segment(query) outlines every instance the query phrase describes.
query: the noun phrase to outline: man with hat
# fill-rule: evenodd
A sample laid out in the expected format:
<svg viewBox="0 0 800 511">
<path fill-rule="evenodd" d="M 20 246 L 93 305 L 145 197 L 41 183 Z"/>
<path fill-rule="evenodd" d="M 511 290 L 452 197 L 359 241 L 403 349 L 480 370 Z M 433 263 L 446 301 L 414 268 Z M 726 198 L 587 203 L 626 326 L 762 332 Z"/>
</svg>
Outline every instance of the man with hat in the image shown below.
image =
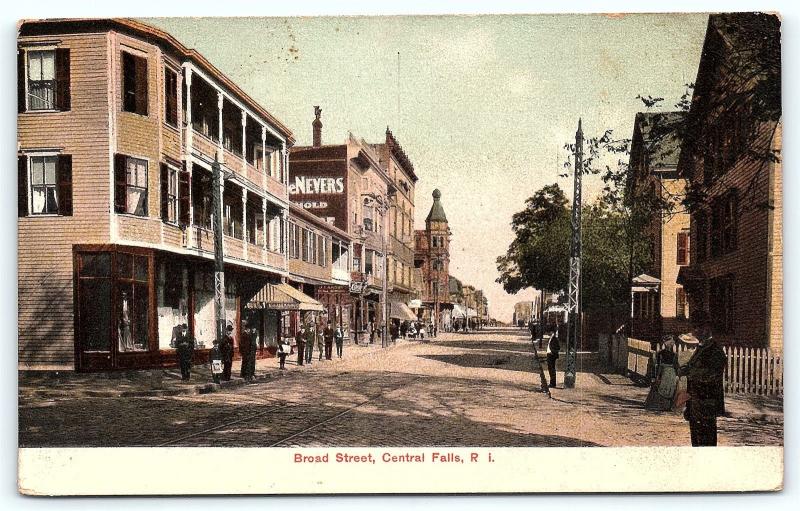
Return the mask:
<svg viewBox="0 0 800 511">
<path fill-rule="evenodd" d="M 190 379 L 190 374 L 194 347 L 194 341 L 188 334 L 188 327 L 185 323 L 180 325 L 179 329 L 175 334 L 175 340 L 174 340 L 181 372 L 182 380 L 186 381 Z"/>
<path fill-rule="evenodd" d="M 232 324 L 228 324 L 226 328 L 226 333 L 220 343 L 220 350 L 222 357 L 223 368 L 222 379 L 224 381 L 230 381 L 234 349 L 233 328 Z"/>
<path fill-rule="evenodd" d="M 295 339 L 298 357 L 297 361 L 297 365 L 301 367 L 304 363 L 305 355 L 305 345 L 306 327 L 304 323 L 301 323 L 298 331 L 296 332 Z"/>
<path fill-rule="evenodd" d="M 691 312 L 692 334 L 699 344 L 691 358 L 679 371 L 679 376 L 686 376 L 689 399 L 683 416 L 689 421 L 692 446 L 717 446 L 717 429 L 716 416 L 724 414 L 724 399 L 723 376 L 726 363 L 726 354 L 713 337 L 711 319 L 707 311 L 699 310 Z"/>
</svg>

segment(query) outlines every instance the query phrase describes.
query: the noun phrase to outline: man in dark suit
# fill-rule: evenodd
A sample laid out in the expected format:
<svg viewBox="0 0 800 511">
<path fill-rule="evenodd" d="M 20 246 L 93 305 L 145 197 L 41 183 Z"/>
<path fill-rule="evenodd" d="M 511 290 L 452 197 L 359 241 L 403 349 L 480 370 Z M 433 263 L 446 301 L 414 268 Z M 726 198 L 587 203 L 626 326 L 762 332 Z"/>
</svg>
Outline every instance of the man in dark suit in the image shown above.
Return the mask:
<svg viewBox="0 0 800 511">
<path fill-rule="evenodd" d="M 711 318 L 706 311 L 700 310 L 691 312 L 692 334 L 699 341 L 699 345 L 686 365 L 681 367 L 678 374 L 687 377 L 687 391 L 690 396 L 683 416 L 689 421 L 692 446 L 717 446 L 717 429 L 716 416 L 724 414 L 724 398 L 723 377 L 727 358 L 722 348 L 713 338 Z"/>
<path fill-rule="evenodd" d="M 546 356 L 549 376 L 549 388 L 556 388 L 556 362 L 559 357 L 560 345 L 558 335 L 558 329 L 551 336 L 549 342 Z"/>
<path fill-rule="evenodd" d="M 190 379 L 190 375 L 194 348 L 194 341 L 188 334 L 188 327 L 186 324 L 182 324 L 176 332 L 174 342 L 176 349 L 183 381 L 186 381 Z"/>
<path fill-rule="evenodd" d="M 233 326 L 228 324 L 226 328 L 226 333 L 220 343 L 220 350 L 222 358 L 223 369 L 222 380 L 225 381 L 230 381 L 234 349 Z"/>
<path fill-rule="evenodd" d="M 305 353 L 305 334 L 306 336 L 305 328 L 306 328 L 304 324 L 301 324 L 300 327 L 295 336 L 295 339 L 298 357 L 297 364 L 300 366 L 304 365 Z"/>
</svg>

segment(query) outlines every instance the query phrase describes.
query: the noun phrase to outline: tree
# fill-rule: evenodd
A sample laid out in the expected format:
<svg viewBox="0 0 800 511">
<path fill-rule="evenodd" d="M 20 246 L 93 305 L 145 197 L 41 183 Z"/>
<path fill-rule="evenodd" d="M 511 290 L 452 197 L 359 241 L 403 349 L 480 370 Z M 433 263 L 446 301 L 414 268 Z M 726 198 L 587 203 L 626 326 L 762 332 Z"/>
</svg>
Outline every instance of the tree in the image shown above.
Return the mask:
<svg viewBox="0 0 800 511">
<path fill-rule="evenodd" d="M 571 229 L 570 210 L 565 194 L 557 184 L 544 186 L 527 200 L 525 209 L 513 215 L 512 224 L 515 236 L 506 254 L 497 258 L 497 267 L 500 274 L 497 280 L 508 293 L 515 293 L 527 287 L 551 290 L 562 290 L 568 282 Z M 628 266 L 630 261 L 625 247 L 627 220 L 621 213 L 602 201 L 596 201 L 583 207 L 583 280 L 582 299 L 585 309 L 627 303 L 629 293 Z M 640 269 L 649 263 L 649 250 L 646 242 L 640 237 L 635 237 L 633 254 L 635 266 Z"/>
</svg>

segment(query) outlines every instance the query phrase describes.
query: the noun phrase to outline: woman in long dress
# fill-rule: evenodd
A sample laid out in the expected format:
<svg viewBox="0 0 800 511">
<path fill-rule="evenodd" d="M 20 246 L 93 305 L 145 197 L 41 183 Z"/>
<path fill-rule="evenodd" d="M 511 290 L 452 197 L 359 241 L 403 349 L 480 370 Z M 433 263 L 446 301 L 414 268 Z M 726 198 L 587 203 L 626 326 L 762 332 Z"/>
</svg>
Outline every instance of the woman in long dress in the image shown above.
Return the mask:
<svg viewBox="0 0 800 511">
<path fill-rule="evenodd" d="M 677 372 L 677 355 L 674 349 L 675 345 L 675 341 L 670 336 L 665 341 L 663 347 L 656 355 L 656 377 L 652 384 L 644 407 L 649 410 L 660 411 L 670 411 L 673 407 L 674 399 L 678 381 Z"/>
</svg>

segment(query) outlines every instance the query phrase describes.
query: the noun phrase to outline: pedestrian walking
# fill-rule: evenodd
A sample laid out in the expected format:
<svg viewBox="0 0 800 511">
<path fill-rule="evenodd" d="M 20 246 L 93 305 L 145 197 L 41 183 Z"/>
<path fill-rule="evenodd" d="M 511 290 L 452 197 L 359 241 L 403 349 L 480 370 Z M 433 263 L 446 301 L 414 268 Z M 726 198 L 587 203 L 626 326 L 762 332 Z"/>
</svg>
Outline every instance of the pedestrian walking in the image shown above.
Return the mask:
<svg viewBox="0 0 800 511">
<path fill-rule="evenodd" d="M 277 353 L 279 360 L 279 367 L 281 370 L 285 370 L 285 362 L 287 357 L 291 350 L 291 346 L 282 339 L 279 338 L 278 343 L 278 348 Z"/>
<path fill-rule="evenodd" d="M 315 324 L 312 322 L 310 322 L 307 327 L 305 334 L 305 362 L 310 365 L 312 361 L 314 345 L 316 340 Z"/>
<path fill-rule="evenodd" d="M 369 345 L 374 343 L 375 328 L 374 323 L 371 319 L 368 324 Z"/>
<path fill-rule="evenodd" d="M 683 416 L 689 423 L 692 446 L 717 446 L 717 416 L 724 414 L 724 399 L 723 376 L 727 358 L 723 350 L 713 337 L 711 319 L 705 310 L 692 311 L 692 335 L 700 342 L 690 360 L 679 371 L 679 376 L 687 376 L 687 392 L 689 397 Z"/>
<path fill-rule="evenodd" d="M 334 331 L 330 323 L 328 323 L 325 328 L 323 332 L 324 338 L 324 342 L 325 356 L 326 360 L 332 360 L 332 352 L 334 340 Z"/>
<path fill-rule="evenodd" d="M 424 342 L 425 338 L 426 331 L 425 326 L 426 325 L 422 324 L 421 323 L 419 333 L 419 337 L 422 342 Z"/>
<path fill-rule="evenodd" d="M 645 402 L 645 408 L 649 410 L 660 411 L 668 411 L 672 409 L 674 402 L 675 394 L 677 387 L 677 356 L 674 350 L 675 342 L 670 335 L 664 337 L 664 343 L 662 349 L 656 354 L 655 361 L 655 376 L 651 384 L 651 387 Z"/>
<path fill-rule="evenodd" d="M 211 368 L 213 383 L 220 383 L 220 377 L 223 371 L 222 364 L 222 356 L 219 344 L 220 344 L 218 339 L 214 339 L 212 348 L 209 352 L 209 364 Z"/>
<path fill-rule="evenodd" d="M 337 326 L 337 327 L 334 333 L 334 341 L 335 339 L 337 357 L 341 359 L 342 357 L 343 347 L 344 335 L 341 326 Z"/>
<path fill-rule="evenodd" d="M 188 326 L 185 324 L 181 324 L 177 332 L 175 332 L 175 338 L 174 342 L 176 349 L 180 367 L 182 380 L 187 382 L 190 378 L 190 377 L 193 354 L 195 346 L 194 339 L 188 335 Z"/>
<path fill-rule="evenodd" d="M 226 333 L 220 343 L 220 352 L 221 350 L 223 368 L 222 377 L 222 381 L 230 381 L 234 349 L 233 326 L 229 324 L 226 328 Z"/>
<path fill-rule="evenodd" d="M 302 366 L 304 362 L 305 352 L 305 344 L 306 328 L 304 324 L 300 324 L 300 329 L 296 332 L 295 339 L 297 350 L 298 357 L 297 361 L 297 365 Z"/>
<path fill-rule="evenodd" d="M 556 374 L 556 362 L 559 357 L 560 345 L 557 330 L 550 338 L 546 355 L 549 378 L 549 388 L 556 388 L 557 381 Z"/>
</svg>

